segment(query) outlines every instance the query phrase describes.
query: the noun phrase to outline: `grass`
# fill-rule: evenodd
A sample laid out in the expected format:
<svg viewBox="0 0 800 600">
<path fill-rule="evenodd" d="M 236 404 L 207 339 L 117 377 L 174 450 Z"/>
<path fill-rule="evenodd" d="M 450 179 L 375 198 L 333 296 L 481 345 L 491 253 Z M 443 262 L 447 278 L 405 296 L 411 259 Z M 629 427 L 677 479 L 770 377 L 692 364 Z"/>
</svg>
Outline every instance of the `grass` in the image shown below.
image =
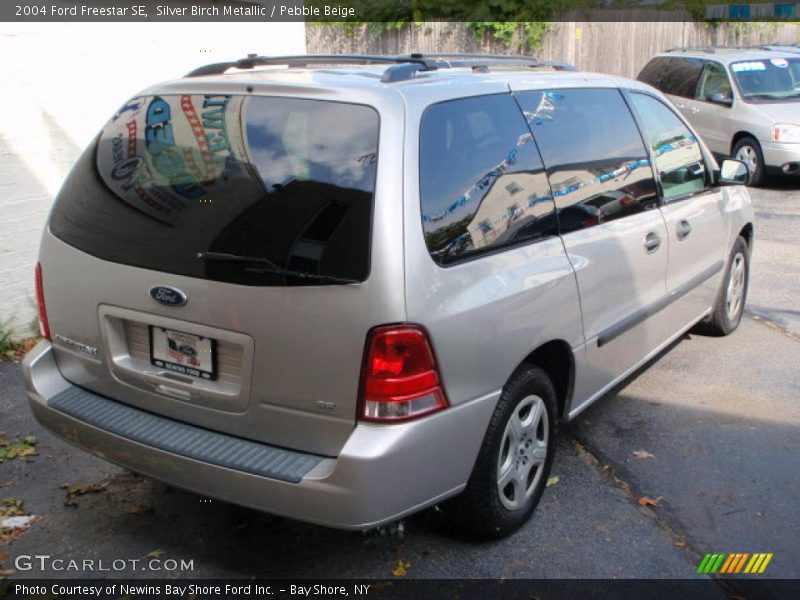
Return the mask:
<svg viewBox="0 0 800 600">
<path fill-rule="evenodd" d="M 17 361 L 23 358 L 36 344 L 40 340 L 39 336 L 17 339 L 13 337 L 11 325 L 11 320 L 0 322 L 0 361 Z"/>
</svg>

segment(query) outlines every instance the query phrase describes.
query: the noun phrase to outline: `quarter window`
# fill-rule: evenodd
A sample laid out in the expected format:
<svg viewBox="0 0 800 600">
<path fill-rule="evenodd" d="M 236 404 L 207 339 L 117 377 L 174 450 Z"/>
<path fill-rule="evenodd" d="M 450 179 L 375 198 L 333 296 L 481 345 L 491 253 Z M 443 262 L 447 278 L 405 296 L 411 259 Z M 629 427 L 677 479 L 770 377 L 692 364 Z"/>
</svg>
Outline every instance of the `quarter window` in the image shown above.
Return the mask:
<svg viewBox="0 0 800 600">
<path fill-rule="evenodd" d="M 667 202 L 704 190 L 707 186 L 706 169 L 700 146 L 696 137 L 672 111 L 662 102 L 650 96 L 634 93 L 632 95 L 634 105 L 642 120 L 660 178 L 663 198 Z"/>
<path fill-rule="evenodd" d="M 657 205 L 657 191 L 647 152 L 632 115 L 619 91 L 615 89 L 574 89 L 524 92 L 516 94 L 541 153 L 553 191 L 562 233 L 597 225 L 638 213 Z"/>
<path fill-rule="evenodd" d="M 427 248 L 436 262 L 445 265 L 509 245 L 537 240 L 557 233 L 552 197 L 538 152 L 518 106 L 509 94 L 453 100 L 428 107 L 423 116 L 420 135 L 420 190 L 423 227 Z"/>
</svg>

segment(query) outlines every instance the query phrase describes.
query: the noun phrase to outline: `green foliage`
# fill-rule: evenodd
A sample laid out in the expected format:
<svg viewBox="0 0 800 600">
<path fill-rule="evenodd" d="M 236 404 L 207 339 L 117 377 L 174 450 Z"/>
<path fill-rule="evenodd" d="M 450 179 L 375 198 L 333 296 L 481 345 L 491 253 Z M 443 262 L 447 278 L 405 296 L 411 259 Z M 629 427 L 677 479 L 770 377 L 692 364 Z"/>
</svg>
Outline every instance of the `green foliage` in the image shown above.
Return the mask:
<svg viewBox="0 0 800 600">
<path fill-rule="evenodd" d="M 472 31 L 476 41 L 481 43 L 486 35 L 490 35 L 507 49 L 515 47 L 525 50 L 537 50 L 542 47 L 546 33 L 552 25 L 545 21 L 521 22 L 487 22 L 475 21 L 466 23 L 467 28 Z"/>
<path fill-rule="evenodd" d="M 0 322 L 0 359 L 12 360 L 15 358 L 18 345 L 12 336 L 11 320 Z"/>
</svg>

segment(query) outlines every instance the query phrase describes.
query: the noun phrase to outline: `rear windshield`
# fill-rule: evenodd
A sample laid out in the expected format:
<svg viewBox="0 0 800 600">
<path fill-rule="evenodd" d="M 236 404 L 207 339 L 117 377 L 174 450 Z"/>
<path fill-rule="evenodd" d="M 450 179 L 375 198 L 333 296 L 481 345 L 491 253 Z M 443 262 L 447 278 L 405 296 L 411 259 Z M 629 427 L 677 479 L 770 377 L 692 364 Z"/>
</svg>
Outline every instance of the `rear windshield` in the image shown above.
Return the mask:
<svg viewBox="0 0 800 600">
<path fill-rule="evenodd" d="M 377 160 L 379 120 L 376 111 L 368 106 L 291 98 L 214 95 L 165 95 L 133 98 L 123 106 L 102 131 L 94 146 L 84 153 L 59 194 L 49 223 L 52 233 L 69 244 L 102 259 L 158 271 L 246 285 L 324 285 L 364 281 L 368 275 L 372 208 Z"/>
</svg>

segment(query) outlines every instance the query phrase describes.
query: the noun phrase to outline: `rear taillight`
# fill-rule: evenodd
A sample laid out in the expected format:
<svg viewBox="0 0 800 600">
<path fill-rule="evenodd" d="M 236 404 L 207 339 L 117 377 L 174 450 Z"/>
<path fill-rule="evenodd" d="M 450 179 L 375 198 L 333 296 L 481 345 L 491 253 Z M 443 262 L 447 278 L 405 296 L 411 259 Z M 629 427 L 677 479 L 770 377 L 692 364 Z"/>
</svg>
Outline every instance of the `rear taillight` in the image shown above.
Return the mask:
<svg viewBox="0 0 800 600">
<path fill-rule="evenodd" d="M 368 334 L 363 367 L 361 393 L 361 419 L 371 421 L 396 421 L 416 418 L 445 408 L 449 405 L 444 392 L 432 348 L 426 332 L 420 327 L 412 325 L 395 325 L 376 327 Z"/>
<path fill-rule="evenodd" d="M 39 318 L 40 332 L 43 337 L 49 340 L 50 338 L 50 334 L 46 311 L 45 302 L 43 291 L 43 282 L 41 264 L 37 263 L 35 271 L 37 305 Z"/>
</svg>

